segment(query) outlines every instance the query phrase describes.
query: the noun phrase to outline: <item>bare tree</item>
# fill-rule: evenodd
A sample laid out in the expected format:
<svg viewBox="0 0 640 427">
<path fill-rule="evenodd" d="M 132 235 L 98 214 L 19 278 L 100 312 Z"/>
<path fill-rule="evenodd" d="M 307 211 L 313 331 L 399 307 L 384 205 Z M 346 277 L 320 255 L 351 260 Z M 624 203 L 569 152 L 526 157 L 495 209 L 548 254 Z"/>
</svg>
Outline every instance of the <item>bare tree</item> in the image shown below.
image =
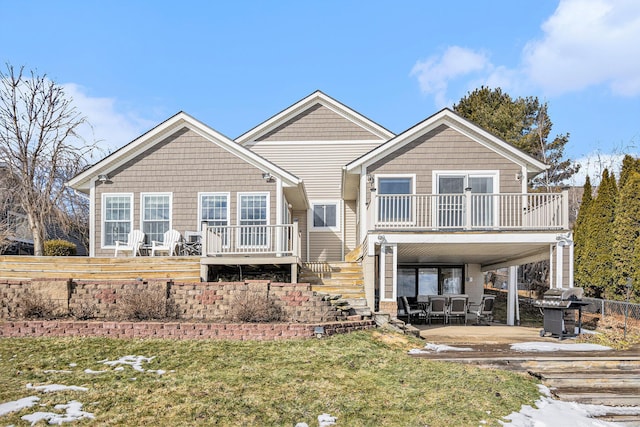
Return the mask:
<svg viewBox="0 0 640 427">
<path fill-rule="evenodd" d="M 82 170 L 85 164 L 85 157 L 93 149 L 93 144 L 86 143 L 79 135 L 79 127 L 87 121 L 73 107 L 71 98 L 67 97 L 62 87 L 43 75 L 39 76 L 32 71 L 26 76 L 23 67 L 17 70 L 7 63 L 6 72 L 0 71 L 0 158 L 6 166 L 8 185 L 14 202 L 26 216 L 34 244 L 34 255 L 42 255 L 47 234 L 47 225 L 57 217 L 64 218 L 67 213 L 69 191 L 64 185 L 67 178 Z"/>
</svg>

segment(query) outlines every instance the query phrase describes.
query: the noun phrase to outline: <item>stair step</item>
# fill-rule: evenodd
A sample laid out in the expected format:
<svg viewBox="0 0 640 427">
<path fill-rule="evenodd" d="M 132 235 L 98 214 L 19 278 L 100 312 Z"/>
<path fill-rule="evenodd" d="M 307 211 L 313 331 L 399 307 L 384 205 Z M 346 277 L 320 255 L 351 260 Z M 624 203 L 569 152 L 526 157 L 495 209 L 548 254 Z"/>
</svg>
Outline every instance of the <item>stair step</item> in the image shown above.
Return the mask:
<svg viewBox="0 0 640 427">
<path fill-rule="evenodd" d="M 589 404 L 595 404 L 611 406 L 640 406 L 640 395 L 636 393 L 625 393 L 625 390 L 607 391 L 592 391 L 578 390 L 574 391 L 558 390 L 554 390 L 554 394 L 561 400 Z"/>
</svg>

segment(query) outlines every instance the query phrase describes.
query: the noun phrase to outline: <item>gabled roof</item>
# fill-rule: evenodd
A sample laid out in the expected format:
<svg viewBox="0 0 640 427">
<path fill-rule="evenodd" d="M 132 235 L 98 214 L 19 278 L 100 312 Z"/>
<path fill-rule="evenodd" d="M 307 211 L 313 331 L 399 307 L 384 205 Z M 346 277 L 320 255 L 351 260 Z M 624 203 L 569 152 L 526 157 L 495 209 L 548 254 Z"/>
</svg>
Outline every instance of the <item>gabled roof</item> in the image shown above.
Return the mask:
<svg viewBox="0 0 640 427">
<path fill-rule="evenodd" d="M 527 170 L 535 175 L 547 169 L 548 166 L 519 149 L 483 129 L 449 109 L 445 108 L 374 149 L 346 165 L 343 170 L 348 173 L 358 173 L 362 166 L 366 167 L 382 159 L 391 153 L 441 125 L 445 125 L 467 136 L 477 142 L 513 161 L 527 168 Z"/>
<path fill-rule="evenodd" d="M 284 123 L 318 104 L 320 104 L 371 133 L 382 140 L 386 141 L 394 136 L 392 132 L 388 130 L 352 109 L 330 97 L 318 90 L 260 124 L 247 132 L 236 138 L 236 142 L 243 145 L 256 140 Z"/>
<path fill-rule="evenodd" d="M 305 192 L 303 183 L 301 179 L 237 143 L 187 114 L 183 112 L 179 112 L 92 166 L 69 181 L 67 185 L 79 191 L 88 192 L 96 178 L 101 174 L 107 174 L 112 170 L 117 168 L 149 149 L 182 128 L 187 128 L 214 144 L 237 156 L 253 166 L 262 170 L 281 180 L 284 187 L 300 187 L 301 191 Z"/>
</svg>

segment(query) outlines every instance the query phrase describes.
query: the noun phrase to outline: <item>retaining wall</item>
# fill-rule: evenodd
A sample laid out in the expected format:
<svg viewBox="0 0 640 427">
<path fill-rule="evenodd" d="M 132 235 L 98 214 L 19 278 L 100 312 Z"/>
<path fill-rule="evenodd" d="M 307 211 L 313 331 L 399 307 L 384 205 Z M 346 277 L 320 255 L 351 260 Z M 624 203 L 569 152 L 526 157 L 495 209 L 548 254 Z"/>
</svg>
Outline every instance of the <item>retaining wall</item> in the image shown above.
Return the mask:
<svg viewBox="0 0 640 427">
<path fill-rule="evenodd" d="M 70 315 L 84 319 L 117 319 L 122 317 L 123 300 L 127 295 L 148 293 L 158 295 L 175 308 L 180 321 L 227 322 L 232 318 L 233 305 L 237 303 L 237 297 L 251 293 L 266 296 L 282 308 L 288 321 L 303 323 L 314 323 L 341 320 L 345 319 L 340 311 L 311 290 L 311 284 L 274 283 L 266 281 L 176 283 L 169 281 L 85 281 L 63 280 L 37 280 L 21 282 L 0 282 L 0 319 L 20 319 L 27 303 L 38 299 L 52 305 L 57 316 L 62 318 Z"/>
<path fill-rule="evenodd" d="M 165 323 L 147 322 L 45 321 L 0 321 L 0 337 L 99 337 L 122 338 L 203 339 L 252 340 L 267 341 L 298 338 L 310 338 L 315 337 L 315 327 L 323 327 L 325 336 L 375 328 L 374 320 L 361 320 L 310 324 L 284 324 L 228 323 L 224 324 L 216 323 L 191 323 L 171 322 Z"/>
</svg>

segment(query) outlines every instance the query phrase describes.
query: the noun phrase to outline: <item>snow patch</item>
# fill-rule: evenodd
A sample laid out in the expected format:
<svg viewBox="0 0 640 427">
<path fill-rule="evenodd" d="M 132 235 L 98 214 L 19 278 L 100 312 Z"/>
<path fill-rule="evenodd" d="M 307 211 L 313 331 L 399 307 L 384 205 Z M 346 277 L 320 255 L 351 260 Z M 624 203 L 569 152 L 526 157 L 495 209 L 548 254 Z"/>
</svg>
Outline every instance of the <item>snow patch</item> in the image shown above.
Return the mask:
<svg viewBox="0 0 640 427">
<path fill-rule="evenodd" d="M 26 388 L 47 393 L 63 391 L 86 391 L 89 389 L 85 387 L 75 386 L 67 386 L 59 384 L 44 385 L 38 386 L 34 386 L 30 383 L 26 384 Z"/>
<path fill-rule="evenodd" d="M 611 348 L 609 347 L 596 344 L 582 343 L 574 344 L 576 343 L 562 343 L 540 342 L 524 342 L 511 345 L 511 349 L 515 351 L 528 352 L 526 351 L 541 352 L 566 351 L 602 351 L 611 350 Z"/>
<path fill-rule="evenodd" d="M 409 350 L 408 354 L 418 354 L 433 353 L 433 352 L 437 353 L 451 351 L 473 351 L 473 349 L 468 347 L 456 347 L 445 345 L 439 344 L 427 343 L 423 349 L 413 349 Z"/>
<path fill-rule="evenodd" d="M 544 427 L 567 426 L 619 426 L 619 424 L 593 419 L 593 417 L 610 414 L 629 415 L 640 415 L 640 407 L 613 407 L 601 405 L 583 404 L 572 402 L 567 402 L 553 399 L 548 388 L 540 384 L 541 397 L 535 403 L 535 408 L 529 405 L 523 405 L 519 412 L 515 412 L 504 417 L 508 422 L 499 421 L 503 426 L 516 427 Z"/>
<path fill-rule="evenodd" d="M 120 358 L 120 359 L 112 361 L 106 360 L 99 362 L 109 366 L 118 366 L 114 369 L 119 370 L 123 367 L 116 365 L 129 365 L 135 370 L 140 372 L 144 372 L 145 370 L 142 366 L 142 362 L 150 363 L 156 356 L 150 357 L 132 355 L 128 355 Z"/>
<path fill-rule="evenodd" d="M 49 412 L 37 412 L 27 415 L 21 417 L 21 419 L 31 422 L 32 426 L 43 420 L 48 421 L 48 424 L 57 424 L 59 425 L 63 423 L 77 421 L 83 419 L 93 419 L 95 418 L 94 414 L 88 412 L 82 411 L 82 403 L 75 401 L 71 401 L 66 404 L 61 404 L 55 405 L 54 409 L 59 410 L 65 410 L 64 414 Z"/>
<path fill-rule="evenodd" d="M 15 412 L 27 408 L 34 406 L 34 405 L 41 399 L 35 396 L 30 396 L 21 399 L 0 404 L 0 417 L 11 412 Z"/>
</svg>

